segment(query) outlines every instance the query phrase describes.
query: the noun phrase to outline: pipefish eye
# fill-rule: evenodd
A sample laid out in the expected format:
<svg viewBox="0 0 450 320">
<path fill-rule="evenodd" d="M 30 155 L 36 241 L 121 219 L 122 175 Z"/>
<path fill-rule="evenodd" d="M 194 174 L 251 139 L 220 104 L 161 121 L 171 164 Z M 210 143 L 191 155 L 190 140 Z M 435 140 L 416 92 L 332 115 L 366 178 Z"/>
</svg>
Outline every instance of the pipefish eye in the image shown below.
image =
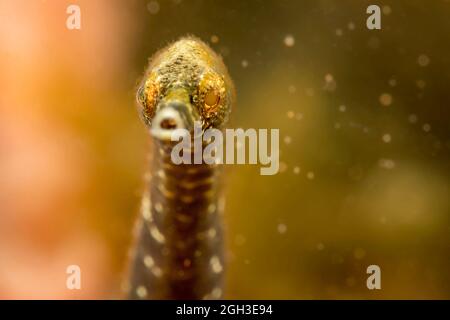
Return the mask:
<svg viewBox="0 0 450 320">
<path fill-rule="evenodd" d="M 219 111 L 219 110 L 224 103 L 225 91 L 225 84 L 223 79 L 220 75 L 211 72 L 204 75 L 202 79 L 199 84 L 199 91 L 200 103 L 202 110 L 206 117 L 210 117 Z"/>
<path fill-rule="evenodd" d="M 207 112 L 210 112 L 215 110 L 218 105 L 220 101 L 220 94 L 214 89 L 210 89 L 205 95 L 204 101 L 204 105 Z"/>
</svg>

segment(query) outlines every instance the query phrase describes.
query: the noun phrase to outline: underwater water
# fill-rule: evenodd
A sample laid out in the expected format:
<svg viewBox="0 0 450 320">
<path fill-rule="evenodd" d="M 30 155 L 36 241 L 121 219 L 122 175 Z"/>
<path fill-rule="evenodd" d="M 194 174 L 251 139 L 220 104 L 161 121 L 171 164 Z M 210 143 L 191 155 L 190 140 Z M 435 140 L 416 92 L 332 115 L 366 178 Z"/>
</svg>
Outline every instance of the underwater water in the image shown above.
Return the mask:
<svg viewBox="0 0 450 320">
<path fill-rule="evenodd" d="M 149 58 L 160 48 L 185 35 L 196 35 L 222 56 L 236 87 L 237 101 L 231 113 L 230 128 L 280 129 L 280 166 L 277 175 L 261 176 L 259 165 L 230 165 L 225 167 L 226 299 L 413 299 L 450 299 L 450 89 L 450 1 L 383 1 L 381 5 L 381 30 L 369 30 L 366 25 L 368 1 L 333 0 L 305 1 L 240 1 L 170 0 L 132 1 L 80 1 L 81 30 L 69 30 L 66 26 L 68 1 L 3 1 L 0 5 L 0 257 L 0 298 L 118 298 L 133 236 L 132 229 L 139 210 L 148 153 L 149 136 L 136 111 L 135 95 Z M 67 265 L 79 264 L 83 277 L 83 291 L 69 291 L 65 286 Z M 368 290 L 366 283 L 370 264 L 381 268 L 381 290 Z"/>
</svg>

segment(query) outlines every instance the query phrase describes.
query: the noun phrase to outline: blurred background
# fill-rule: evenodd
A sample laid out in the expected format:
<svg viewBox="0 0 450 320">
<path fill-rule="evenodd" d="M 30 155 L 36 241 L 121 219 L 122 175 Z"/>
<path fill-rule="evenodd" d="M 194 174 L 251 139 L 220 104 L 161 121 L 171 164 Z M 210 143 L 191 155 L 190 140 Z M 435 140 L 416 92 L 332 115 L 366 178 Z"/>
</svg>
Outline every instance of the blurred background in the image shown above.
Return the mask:
<svg viewBox="0 0 450 320">
<path fill-rule="evenodd" d="M 4 0 L 0 2 L 0 299 L 82 299 L 118 299 L 143 184 L 149 137 L 135 109 L 135 88 L 153 52 L 187 33 L 200 37 L 223 56 L 237 87 L 238 102 L 230 126 L 246 128 L 280 128 L 280 174 L 261 177 L 258 166 L 229 166 L 226 178 L 226 217 L 228 264 L 227 299 L 335 299 L 450 298 L 450 128 L 450 19 L 450 1 L 381 1 L 323 0 L 223 1 L 189 0 L 109 1 Z M 378 4 L 382 10 L 382 31 L 366 29 L 367 5 Z M 81 266 L 82 290 L 66 289 L 66 267 L 72 264 Z M 381 290 L 366 289 L 366 268 L 373 263 L 381 267 Z M 81 7 L 81 30 L 66 29 L 67 8 L 72 3 Z"/>
</svg>

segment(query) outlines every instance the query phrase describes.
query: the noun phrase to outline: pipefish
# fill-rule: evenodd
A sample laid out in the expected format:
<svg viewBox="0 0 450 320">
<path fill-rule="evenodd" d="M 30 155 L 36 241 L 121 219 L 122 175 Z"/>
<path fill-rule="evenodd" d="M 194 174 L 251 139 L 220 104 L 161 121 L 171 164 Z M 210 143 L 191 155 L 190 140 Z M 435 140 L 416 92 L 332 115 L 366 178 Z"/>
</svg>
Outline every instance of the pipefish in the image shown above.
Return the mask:
<svg viewBox="0 0 450 320">
<path fill-rule="evenodd" d="M 201 122 L 203 132 L 209 128 L 223 129 L 228 120 L 235 97 L 234 85 L 222 60 L 208 45 L 194 37 L 184 37 L 157 52 L 150 60 L 148 68 L 137 91 L 137 102 L 140 115 L 150 132 L 152 143 L 149 177 L 141 204 L 141 213 L 137 223 L 137 233 L 131 261 L 128 289 L 128 297 L 132 299 L 220 299 L 223 295 L 224 266 L 223 239 L 223 224 L 222 220 L 223 202 L 221 195 L 221 166 L 217 164 L 173 164 L 170 155 L 175 143 L 170 138 L 175 129 L 183 128 L 192 131 L 194 127 L 194 122 Z"/>
</svg>

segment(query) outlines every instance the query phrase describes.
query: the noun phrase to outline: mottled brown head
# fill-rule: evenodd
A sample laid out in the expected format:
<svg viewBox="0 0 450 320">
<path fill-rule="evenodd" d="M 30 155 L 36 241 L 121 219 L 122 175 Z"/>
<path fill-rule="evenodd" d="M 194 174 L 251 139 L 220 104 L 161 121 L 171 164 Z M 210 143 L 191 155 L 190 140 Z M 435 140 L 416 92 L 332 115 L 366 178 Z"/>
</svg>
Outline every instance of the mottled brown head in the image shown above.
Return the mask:
<svg viewBox="0 0 450 320">
<path fill-rule="evenodd" d="M 221 58 L 208 46 L 196 37 L 183 38 L 161 50 L 150 60 L 150 64 L 137 93 L 137 99 L 140 112 L 146 124 L 151 130 L 153 137 L 160 139 L 169 139 L 173 130 L 181 128 L 192 130 L 195 121 L 201 121 L 203 130 L 210 128 L 220 128 L 227 122 L 234 99 L 234 87 Z"/>
</svg>

